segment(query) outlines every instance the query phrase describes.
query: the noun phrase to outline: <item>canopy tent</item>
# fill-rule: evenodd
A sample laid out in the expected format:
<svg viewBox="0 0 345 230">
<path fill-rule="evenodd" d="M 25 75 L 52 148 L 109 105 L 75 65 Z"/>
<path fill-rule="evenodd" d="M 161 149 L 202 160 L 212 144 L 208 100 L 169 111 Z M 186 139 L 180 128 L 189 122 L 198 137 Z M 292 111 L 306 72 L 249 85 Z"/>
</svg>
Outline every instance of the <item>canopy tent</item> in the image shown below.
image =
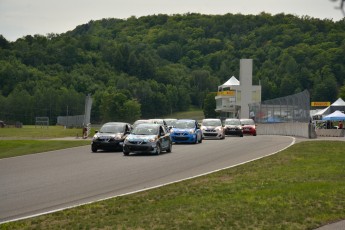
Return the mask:
<svg viewBox="0 0 345 230">
<path fill-rule="evenodd" d="M 318 111 L 314 114 L 311 116 L 324 116 L 332 113 L 338 110 L 341 111 L 345 111 L 345 102 L 341 99 L 343 98 L 338 98 L 336 101 L 326 108 L 322 109 L 323 110 Z"/>
<path fill-rule="evenodd" d="M 223 91 L 224 89 L 231 88 L 231 86 L 235 86 L 240 85 L 240 82 L 235 78 L 237 77 L 232 76 L 231 78 L 222 85 L 220 86 L 218 86 L 218 91 Z"/>
<path fill-rule="evenodd" d="M 240 82 L 235 78 L 237 77 L 232 76 L 229 80 L 222 85 L 223 86 L 227 86 L 240 85 Z"/>
<path fill-rule="evenodd" d="M 329 114 L 328 109 L 329 111 L 330 107 L 329 105 L 327 108 L 320 110 L 314 114 L 312 115 L 315 116 L 320 116 L 324 114 Z"/>
<path fill-rule="evenodd" d="M 341 111 L 345 111 L 345 102 L 341 99 L 343 98 L 338 98 L 335 102 L 331 104 L 330 109 L 328 112 L 328 113 L 332 113 L 338 110 Z"/>
<path fill-rule="evenodd" d="M 341 112 L 338 110 L 336 110 L 336 111 L 324 117 L 323 118 L 322 120 L 339 121 L 345 120 L 345 114 Z"/>
<path fill-rule="evenodd" d="M 333 102 L 331 106 L 345 106 L 345 102 L 341 99 L 343 98 L 338 98 L 334 103 Z"/>
</svg>

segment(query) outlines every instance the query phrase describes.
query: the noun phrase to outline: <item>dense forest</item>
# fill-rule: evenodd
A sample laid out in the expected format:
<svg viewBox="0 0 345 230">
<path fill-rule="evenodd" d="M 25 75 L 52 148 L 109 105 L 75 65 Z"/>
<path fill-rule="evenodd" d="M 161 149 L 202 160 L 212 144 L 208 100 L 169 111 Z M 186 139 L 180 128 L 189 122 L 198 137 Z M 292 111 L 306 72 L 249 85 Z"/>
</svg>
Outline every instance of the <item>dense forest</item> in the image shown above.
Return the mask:
<svg viewBox="0 0 345 230">
<path fill-rule="evenodd" d="M 174 112 L 186 110 L 191 106 L 202 108 L 207 95 L 217 90 L 217 86 L 225 82 L 232 76 L 239 77 L 239 60 L 243 58 L 253 58 L 253 84 L 262 84 L 262 101 L 301 92 L 306 89 L 310 92 L 312 101 L 335 101 L 341 92 L 345 91 L 345 20 L 337 21 L 316 19 L 307 16 L 301 17 L 283 14 L 272 15 L 264 13 L 257 15 L 228 14 L 224 15 L 206 15 L 190 13 L 181 15 L 154 15 L 137 18 L 119 19 L 110 18 L 94 21 L 78 26 L 73 30 L 62 34 L 28 35 L 10 43 L 0 34 L 0 120 L 20 121 L 26 124 L 33 124 L 36 116 L 48 116 L 53 125 L 57 116 L 84 114 L 85 95 L 92 94 L 93 102 L 91 121 L 99 123 L 111 120 L 132 121 L 139 118 L 150 118 L 168 115 Z"/>
</svg>

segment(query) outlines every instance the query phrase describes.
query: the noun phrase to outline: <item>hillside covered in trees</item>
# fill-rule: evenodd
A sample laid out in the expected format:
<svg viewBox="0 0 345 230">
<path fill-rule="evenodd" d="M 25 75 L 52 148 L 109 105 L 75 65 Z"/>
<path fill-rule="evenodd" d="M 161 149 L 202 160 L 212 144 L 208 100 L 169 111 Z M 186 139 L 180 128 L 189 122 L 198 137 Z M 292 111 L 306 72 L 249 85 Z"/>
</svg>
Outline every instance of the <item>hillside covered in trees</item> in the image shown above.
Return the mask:
<svg viewBox="0 0 345 230">
<path fill-rule="evenodd" d="M 335 101 L 345 80 L 345 20 L 338 21 L 326 20 L 282 14 L 274 15 L 263 13 L 256 15 L 227 14 L 223 15 L 204 15 L 191 13 L 182 15 L 154 15 L 137 18 L 119 19 L 112 18 L 89 22 L 63 34 L 29 35 L 12 42 L 8 41 L 0 34 L 0 120 L 16 120 L 29 124 L 34 123 L 35 116 L 48 116 L 52 122 L 58 116 L 83 114 L 85 96 L 90 93 L 94 100 L 91 120 L 95 122 L 116 121 L 132 121 L 140 117 L 149 118 L 167 115 L 173 112 L 187 110 L 191 105 L 202 108 L 206 95 L 217 90 L 217 86 L 223 83 L 231 77 L 239 75 L 239 60 L 243 58 L 253 58 L 253 84 L 262 84 L 262 100 L 285 96 L 308 89 L 313 101 Z"/>
</svg>

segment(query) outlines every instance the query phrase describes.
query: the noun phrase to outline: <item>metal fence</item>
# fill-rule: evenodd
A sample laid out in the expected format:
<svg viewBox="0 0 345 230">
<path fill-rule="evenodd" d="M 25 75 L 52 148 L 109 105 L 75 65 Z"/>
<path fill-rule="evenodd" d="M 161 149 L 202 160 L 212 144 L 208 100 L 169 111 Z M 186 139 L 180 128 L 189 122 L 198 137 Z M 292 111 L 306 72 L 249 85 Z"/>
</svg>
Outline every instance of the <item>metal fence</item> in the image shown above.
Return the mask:
<svg viewBox="0 0 345 230">
<path fill-rule="evenodd" d="M 57 125 L 67 126 L 65 127 L 69 128 L 76 127 L 80 128 L 84 126 L 85 122 L 84 124 L 85 119 L 85 115 L 78 115 L 74 116 L 58 116 L 57 119 Z"/>
<path fill-rule="evenodd" d="M 310 122 L 310 93 L 306 90 L 303 92 L 288 96 L 269 100 L 264 101 L 257 103 L 249 104 L 250 117 L 254 119 L 258 123 L 270 123 L 293 122 Z"/>
<path fill-rule="evenodd" d="M 57 119 L 57 125 L 62 125 L 68 127 L 68 128 L 73 127 L 82 127 L 89 126 L 90 122 L 91 113 L 92 103 L 92 99 L 90 94 L 86 96 L 85 103 L 85 110 L 83 115 L 67 116 L 58 116 Z"/>
</svg>

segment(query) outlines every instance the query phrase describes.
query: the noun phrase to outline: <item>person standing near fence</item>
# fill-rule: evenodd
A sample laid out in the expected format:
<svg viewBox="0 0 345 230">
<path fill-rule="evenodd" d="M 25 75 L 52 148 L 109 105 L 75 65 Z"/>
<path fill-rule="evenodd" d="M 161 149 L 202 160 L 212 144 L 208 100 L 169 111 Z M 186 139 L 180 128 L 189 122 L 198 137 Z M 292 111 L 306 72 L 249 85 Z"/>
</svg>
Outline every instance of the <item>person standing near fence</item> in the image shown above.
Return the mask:
<svg viewBox="0 0 345 230">
<path fill-rule="evenodd" d="M 86 139 L 88 135 L 87 132 L 87 127 L 85 126 L 83 126 L 83 139 Z"/>
</svg>

